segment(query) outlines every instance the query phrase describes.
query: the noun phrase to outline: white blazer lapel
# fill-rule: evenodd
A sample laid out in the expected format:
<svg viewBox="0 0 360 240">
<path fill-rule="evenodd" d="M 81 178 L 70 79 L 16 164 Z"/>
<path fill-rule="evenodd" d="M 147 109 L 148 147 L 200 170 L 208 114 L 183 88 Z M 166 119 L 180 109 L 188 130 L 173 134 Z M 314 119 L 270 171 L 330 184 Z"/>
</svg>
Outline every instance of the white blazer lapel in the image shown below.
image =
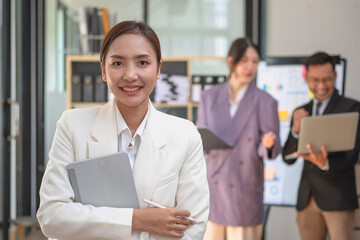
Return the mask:
<svg viewBox="0 0 360 240">
<path fill-rule="evenodd" d="M 108 154 L 112 153 L 116 153 L 118 150 L 118 145 L 117 126 L 115 110 L 116 105 L 114 100 L 110 100 L 99 112 L 97 116 L 95 121 L 94 126 L 92 133 L 93 141 L 88 141 L 88 151 L 89 157 L 94 157 Z"/>
<path fill-rule="evenodd" d="M 165 148 L 166 144 L 166 136 L 161 127 L 161 119 L 158 119 L 158 113 L 156 109 L 151 105 L 149 117 L 143 134 L 135 162 L 133 173 L 135 183 L 139 200 L 140 206 L 142 208 L 146 207 L 146 205 L 143 201 L 143 199 L 150 199 L 158 182 L 160 177 L 167 158 L 168 152 Z"/>
</svg>

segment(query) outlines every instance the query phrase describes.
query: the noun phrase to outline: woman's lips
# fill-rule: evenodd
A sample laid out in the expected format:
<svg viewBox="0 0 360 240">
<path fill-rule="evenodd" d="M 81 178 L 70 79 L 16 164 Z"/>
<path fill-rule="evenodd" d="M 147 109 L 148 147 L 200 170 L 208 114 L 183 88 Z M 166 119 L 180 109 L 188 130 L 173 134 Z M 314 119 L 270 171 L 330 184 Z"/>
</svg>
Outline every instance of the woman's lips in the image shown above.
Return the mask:
<svg viewBox="0 0 360 240">
<path fill-rule="evenodd" d="M 121 90 L 126 94 L 130 96 L 132 96 L 138 94 L 138 93 L 142 87 L 140 86 L 135 86 L 137 87 L 131 86 L 123 86 L 125 87 L 120 87 Z"/>
<path fill-rule="evenodd" d="M 140 87 L 123 87 L 121 88 L 125 91 L 131 92 L 136 91 L 140 89 Z"/>
</svg>

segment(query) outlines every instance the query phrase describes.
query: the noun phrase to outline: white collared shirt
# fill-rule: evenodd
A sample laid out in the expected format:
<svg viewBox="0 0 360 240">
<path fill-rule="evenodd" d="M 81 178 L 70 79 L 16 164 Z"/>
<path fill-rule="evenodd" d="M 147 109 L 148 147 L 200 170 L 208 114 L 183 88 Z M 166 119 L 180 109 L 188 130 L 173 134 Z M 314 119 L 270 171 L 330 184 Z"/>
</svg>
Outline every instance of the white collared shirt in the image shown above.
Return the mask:
<svg viewBox="0 0 360 240">
<path fill-rule="evenodd" d="M 325 100 L 321 101 L 321 105 L 318 112 L 319 112 L 319 116 L 323 115 L 323 113 L 329 102 L 331 97 L 330 97 Z M 320 101 L 315 98 L 313 100 L 312 117 L 313 116 L 317 115 L 315 114 L 316 108 L 317 103 L 320 102 Z"/>
<path fill-rule="evenodd" d="M 231 98 L 231 88 L 229 83 L 229 87 L 228 90 L 230 98 L 229 97 L 230 108 L 230 110 L 229 108 L 231 118 L 233 118 L 235 115 L 239 105 L 241 101 L 244 96 L 246 91 L 248 88 L 249 84 L 248 84 L 244 86 L 237 92 L 235 101 L 232 101 Z"/>
<path fill-rule="evenodd" d="M 137 153 L 140 145 L 142 135 L 148 118 L 150 105 L 146 114 L 144 118 L 137 129 L 133 137 L 131 134 L 131 132 L 121 114 L 118 108 L 116 107 L 117 130 L 118 140 L 118 152 L 124 152 L 128 154 L 131 168 L 133 170 Z"/>
</svg>

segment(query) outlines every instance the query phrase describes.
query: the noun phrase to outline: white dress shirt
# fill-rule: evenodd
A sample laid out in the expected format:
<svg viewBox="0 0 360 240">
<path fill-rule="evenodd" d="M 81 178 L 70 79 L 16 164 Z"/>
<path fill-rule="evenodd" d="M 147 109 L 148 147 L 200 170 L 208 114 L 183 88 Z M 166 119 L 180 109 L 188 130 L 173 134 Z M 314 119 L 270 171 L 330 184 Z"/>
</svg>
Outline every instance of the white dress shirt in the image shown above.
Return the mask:
<svg viewBox="0 0 360 240">
<path fill-rule="evenodd" d="M 330 100 L 330 96 L 328 99 L 321 101 L 321 105 L 318 111 L 320 113 L 318 114 L 319 116 L 323 115 L 323 113 L 328 104 Z M 317 115 L 315 114 L 317 103 L 320 101 L 314 98 L 313 103 L 312 116 L 313 116 Z"/>
<path fill-rule="evenodd" d="M 133 170 L 137 153 L 140 145 L 142 135 L 148 118 L 149 110 L 147 112 L 143 120 L 137 129 L 134 135 L 132 136 L 130 130 L 127 125 L 118 108 L 116 106 L 116 113 L 117 125 L 118 133 L 117 131 L 118 139 L 118 152 L 123 152 L 127 153 L 129 158 L 131 169 Z"/>
<path fill-rule="evenodd" d="M 229 83 L 229 90 L 228 88 L 230 99 L 229 97 L 230 108 L 230 110 L 229 108 L 231 118 L 233 118 L 235 115 L 239 105 L 241 101 L 245 94 L 246 90 L 247 90 L 249 85 L 248 84 L 244 86 L 237 92 L 235 101 L 232 101 L 231 98 L 231 88 Z"/>
</svg>

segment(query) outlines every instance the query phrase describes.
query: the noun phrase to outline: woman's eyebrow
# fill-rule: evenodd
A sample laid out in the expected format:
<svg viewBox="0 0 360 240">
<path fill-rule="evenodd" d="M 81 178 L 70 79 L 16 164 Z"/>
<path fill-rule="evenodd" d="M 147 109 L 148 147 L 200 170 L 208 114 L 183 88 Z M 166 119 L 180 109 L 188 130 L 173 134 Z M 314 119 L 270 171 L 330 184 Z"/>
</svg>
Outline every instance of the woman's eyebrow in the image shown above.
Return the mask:
<svg viewBox="0 0 360 240">
<path fill-rule="evenodd" d="M 124 57 L 123 56 L 114 54 L 115 55 L 111 55 L 110 58 L 124 59 L 126 58 Z"/>
<path fill-rule="evenodd" d="M 135 55 L 134 59 L 145 58 L 150 58 L 152 57 L 148 54 L 140 54 L 136 56 Z M 115 55 L 111 55 L 110 58 L 125 59 L 127 58 L 125 57 L 120 55 L 114 54 Z"/>
</svg>

